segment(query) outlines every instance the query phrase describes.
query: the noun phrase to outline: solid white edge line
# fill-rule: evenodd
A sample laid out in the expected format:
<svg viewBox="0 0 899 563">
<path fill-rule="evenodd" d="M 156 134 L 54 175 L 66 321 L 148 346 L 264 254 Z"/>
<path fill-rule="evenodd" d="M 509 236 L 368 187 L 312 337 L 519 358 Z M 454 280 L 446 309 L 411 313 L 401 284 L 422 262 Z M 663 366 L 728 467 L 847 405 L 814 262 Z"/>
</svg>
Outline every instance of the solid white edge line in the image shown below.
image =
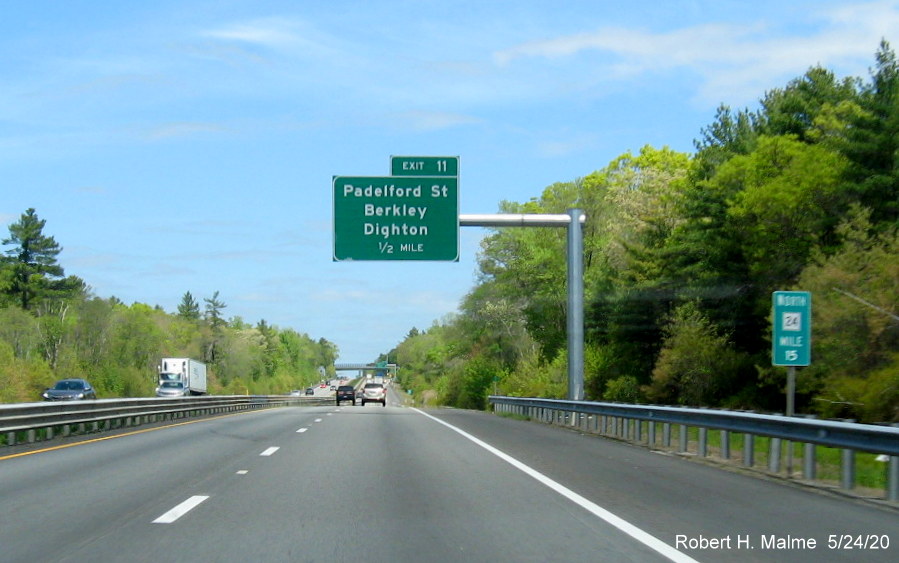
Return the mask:
<svg viewBox="0 0 899 563">
<path fill-rule="evenodd" d="M 280 449 L 280 447 L 269 447 L 261 453 L 260 452 L 260 456 L 270 456 L 272 455 Z"/>
<path fill-rule="evenodd" d="M 563 496 L 587 510 L 596 516 L 650 548 L 671 560 L 681 563 L 697 563 L 694 559 L 632 524 L 594 503 L 543 474 L 474 436 L 450 424 L 424 412 L 417 408 L 412 409 L 418 413 L 452 430 L 508 463 Z"/>
<path fill-rule="evenodd" d="M 169 524 L 174 522 L 191 510 L 209 498 L 209 496 L 192 496 L 183 502 L 157 518 L 158 519 L 153 520 L 153 523 Z"/>
</svg>

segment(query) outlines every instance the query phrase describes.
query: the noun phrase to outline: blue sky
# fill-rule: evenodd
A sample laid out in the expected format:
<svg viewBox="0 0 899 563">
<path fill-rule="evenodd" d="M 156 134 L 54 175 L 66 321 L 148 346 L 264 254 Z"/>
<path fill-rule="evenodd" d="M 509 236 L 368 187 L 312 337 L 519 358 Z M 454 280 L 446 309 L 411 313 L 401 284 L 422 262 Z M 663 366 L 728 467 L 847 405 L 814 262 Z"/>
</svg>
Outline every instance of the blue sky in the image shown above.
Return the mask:
<svg viewBox="0 0 899 563">
<path fill-rule="evenodd" d="M 526 202 L 552 183 L 580 178 L 647 144 L 688 152 L 719 104 L 755 108 L 760 97 L 819 63 L 842 76 L 868 77 L 880 39 L 899 42 L 899 2 L 795 1 L 470 1 L 299 1 L 202 0 L 25 2 L 0 0 L 0 222 L 5 228 L 32 206 L 64 249 L 58 259 L 67 273 L 83 278 L 98 296 L 157 305 L 172 313 L 187 290 L 200 300 L 219 290 L 226 316 L 266 322 L 337 343 L 341 362 L 369 361 L 399 343 L 412 327 L 426 328 L 454 310 L 476 281 L 476 258 L 484 229 L 462 228 L 460 262 L 332 262 L 332 176 L 388 176 L 391 155 L 459 155 L 461 214 L 496 213 L 501 200 Z"/>
</svg>

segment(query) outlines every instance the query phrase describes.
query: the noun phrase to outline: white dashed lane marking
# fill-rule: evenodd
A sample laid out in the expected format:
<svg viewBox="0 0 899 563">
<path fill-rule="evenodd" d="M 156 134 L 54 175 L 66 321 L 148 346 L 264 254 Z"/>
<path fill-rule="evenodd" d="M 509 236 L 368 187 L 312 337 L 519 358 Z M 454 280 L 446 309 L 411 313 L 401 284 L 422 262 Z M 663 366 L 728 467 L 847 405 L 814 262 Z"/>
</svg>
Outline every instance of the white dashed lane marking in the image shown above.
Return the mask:
<svg viewBox="0 0 899 563">
<path fill-rule="evenodd" d="M 270 456 L 272 455 L 280 449 L 279 447 L 269 447 L 259 455 L 262 456 Z"/>
<path fill-rule="evenodd" d="M 209 498 L 208 496 L 193 496 L 157 518 L 153 523 L 169 524 L 174 522 L 191 510 Z"/>
</svg>

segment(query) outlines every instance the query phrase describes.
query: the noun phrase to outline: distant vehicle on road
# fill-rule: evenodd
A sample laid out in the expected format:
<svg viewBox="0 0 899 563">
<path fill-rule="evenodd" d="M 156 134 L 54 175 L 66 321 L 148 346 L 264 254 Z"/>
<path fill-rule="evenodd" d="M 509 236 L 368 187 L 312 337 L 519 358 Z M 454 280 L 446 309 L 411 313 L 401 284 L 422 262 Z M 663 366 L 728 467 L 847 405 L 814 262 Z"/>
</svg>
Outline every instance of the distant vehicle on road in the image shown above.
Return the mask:
<svg viewBox="0 0 899 563">
<path fill-rule="evenodd" d="M 299 390 L 293 390 L 288 394 L 291 396 L 301 396 L 302 394 L 303 393 Z"/>
<path fill-rule="evenodd" d="M 305 390 L 305 395 L 314 395 L 314 389 L 311 387 L 310 387 Z"/>
<path fill-rule="evenodd" d="M 158 378 L 159 382 L 155 394 L 160 397 L 175 397 L 206 394 L 207 390 L 206 364 L 187 358 L 162 358 L 158 367 Z"/>
<path fill-rule="evenodd" d="M 341 401 L 351 401 L 354 407 L 356 403 L 356 396 L 354 386 L 339 386 L 336 391 L 336 403 L 339 407 Z"/>
<path fill-rule="evenodd" d="M 65 379 L 59 381 L 52 387 L 45 390 L 42 394 L 43 400 L 52 401 L 85 400 L 96 399 L 96 395 L 95 391 L 89 383 L 83 379 Z"/>
<path fill-rule="evenodd" d="M 386 398 L 387 392 L 385 387 L 379 383 L 366 383 L 364 387 L 361 399 L 363 407 L 368 402 L 380 402 L 382 406 L 386 406 Z"/>
</svg>

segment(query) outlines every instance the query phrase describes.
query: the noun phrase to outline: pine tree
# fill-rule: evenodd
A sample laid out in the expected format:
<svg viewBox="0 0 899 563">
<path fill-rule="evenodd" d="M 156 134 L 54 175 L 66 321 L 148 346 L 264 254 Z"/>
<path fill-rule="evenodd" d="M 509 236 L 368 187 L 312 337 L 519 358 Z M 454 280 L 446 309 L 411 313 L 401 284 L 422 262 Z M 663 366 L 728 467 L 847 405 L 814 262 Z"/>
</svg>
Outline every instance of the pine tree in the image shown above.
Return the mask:
<svg viewBox="0 0 899 563">
<path fill-rule="evenodd" d="M 4 291 L 20 304 L 23 309 L 27 310 L 39 299 L 49 294 L 53 288 L 54 281 L 58 282 L 64 275 L 63 269 L 55 260 L 62 249 L 52 236 L 44 236 L 43 231 L 46 221 L 39 219 L 34 208 L 29 208 L 16 223 L 9 226 L 10 236 L 2 240 L 2 245 L 15 245 L 12 249 L 6 251 L 3 265 L 8 283 Z"/>
<path fill-rule="evenodd" d="M 220 332 L 226 323 L 226 322 L 222 316 L 222 310 L 228 306 L 225 303 L 219 300 L 219 291 L 215 291 L 212 298 L 204 298 L 205 305 L 205 316 L 207 321 L 210 325 L 214 333 Z"/>
<path fill-rule="evenodd" d="M 190 321 L 196 321 L 200 319 L 200 311 L 198 302 L 193 297 L 191 293 L 188 291 L 183 295 L 181 303 L 178 306 L 178 316 Z"/>
<path fill-rule="evenodd" d="M 219 361 L 218 344 L 223 337 L 223 332 L 226 325 L 226 322 L 222 316 L 222 310 L 226 307 L 225 303 L 219 300 L 219 291 L 215 291 L 212 298 L 204 298 L 205 305 L 205 317 L 211 329 L 212 334 L 206 350 L 206 360 L 210 363 L 214 364 Z"/>
</svg>

